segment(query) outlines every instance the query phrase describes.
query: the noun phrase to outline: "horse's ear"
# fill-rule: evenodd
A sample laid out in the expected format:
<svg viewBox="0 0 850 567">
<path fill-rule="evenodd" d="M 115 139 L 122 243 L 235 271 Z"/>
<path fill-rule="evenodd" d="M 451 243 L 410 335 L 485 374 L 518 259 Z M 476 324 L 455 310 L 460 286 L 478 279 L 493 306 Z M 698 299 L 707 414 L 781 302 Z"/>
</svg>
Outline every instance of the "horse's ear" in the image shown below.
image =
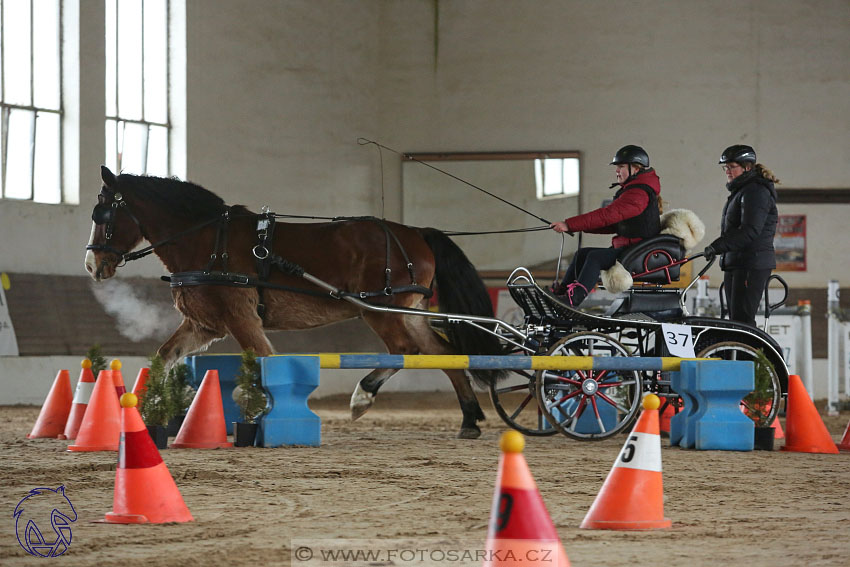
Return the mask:
<svg viewBox="0 0 850 567">
<path fill-rule="evenodd" d="M 101 175 L 103 183 L 108 187 L 114 187 L 117 183 L 115 175 L 113 174 L 107 166 L 103 165 L 101 167 Z"/>
</svg>

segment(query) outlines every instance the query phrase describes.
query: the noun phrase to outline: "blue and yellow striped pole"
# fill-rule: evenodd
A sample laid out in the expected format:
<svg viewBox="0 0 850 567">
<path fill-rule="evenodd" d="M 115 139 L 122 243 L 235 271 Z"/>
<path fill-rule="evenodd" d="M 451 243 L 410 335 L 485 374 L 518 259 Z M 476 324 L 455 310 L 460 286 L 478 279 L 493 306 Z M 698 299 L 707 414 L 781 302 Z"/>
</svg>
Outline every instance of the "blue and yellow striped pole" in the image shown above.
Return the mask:
<svg viewBox="0 0 850 567">
<path fill-rule="evenodd" d="M 581 356 L 500 356 L 478 355 L 410 355 L 319 353 L 320 369 L 367 369 L 384 368 L 407 369 L 471 369 L 494 370 L 506 369 L 521 370 L 583 370 L 636 371 L 640 370 L 657 371 L 678 371 L 682 360 L 703 360 L 696 359 L 669 357 L 603 357 Z"/>
</svg>

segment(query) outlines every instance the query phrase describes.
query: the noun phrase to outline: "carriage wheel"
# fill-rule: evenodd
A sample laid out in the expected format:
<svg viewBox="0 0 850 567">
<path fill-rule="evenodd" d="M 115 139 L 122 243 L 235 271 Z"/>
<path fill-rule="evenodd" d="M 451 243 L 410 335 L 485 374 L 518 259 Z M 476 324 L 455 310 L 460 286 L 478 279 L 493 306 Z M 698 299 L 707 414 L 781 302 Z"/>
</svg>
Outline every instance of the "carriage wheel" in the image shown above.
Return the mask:
<svg viewBox="0 0 850 567">
<path fill-rule="evenodd" d="M 512 371 L 508 377 L 496 384 L 490 383 L 490 397 L 495 410 L 504 422 L 512 428 L 526 435 L 533 436 L 547 436 L 555 434 L 557 430 L 548 423 L 535 399 L 535 376 L 529 372 L 523 371 Z"/>
<path fill-rule="evenodd" d="M 781 394 L 781 387 L 779 377 L 773 367 L 767 367 L 770 374 L 771 384 L 767 391 L 767 397 L 771 400 L 763 405 L 767 407 L 765 417 L 758 420 L 756 408 L 750 407 L 751 402 L 745 398 L 742 402 L 742 411 L 754 420 L 757 426 L 768 426 L 772 424 L 777 415 L 780 408 Z M 757 348 L 743 343 L 731 341 L 723 341 L 709 346 L 699 353 L 697 357 L 718 358 L 725 360 L 740 360 L 757 362 Z"/>
<path fill-rule="evenodd" d="M 638 371 L 565 370 L 561 371 L 537 371 L 535 390 L 540 407 L 547 420 L 559 431 L 569 437 L 580 440 L 595 440 L 610 437 L 629 427 L 637 416 L 642 396 L 642 383 Z M 599 356 L 604 357 L 629 356 L 627 349 L 619 342 L 609 336 L 596 332 L 580 332 L 566 336 L 555 344 L 549 351 L 549 356 Z"/>
</svg>

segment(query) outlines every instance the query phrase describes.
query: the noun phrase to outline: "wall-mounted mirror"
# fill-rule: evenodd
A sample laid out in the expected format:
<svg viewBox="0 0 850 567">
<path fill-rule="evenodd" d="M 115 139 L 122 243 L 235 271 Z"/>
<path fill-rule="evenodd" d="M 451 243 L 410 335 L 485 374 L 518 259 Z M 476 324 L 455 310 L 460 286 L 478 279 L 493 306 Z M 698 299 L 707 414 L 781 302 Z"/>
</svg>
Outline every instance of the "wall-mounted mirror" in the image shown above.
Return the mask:
<svg viewBox="0 0 850 567">
<path fill-rule="evenodd" d="M 443 230 L 469 232 L 506 230 L 544 226 L 541 220 L 468 185 L 464 181 L 549 221 L 563 220 L 580 212 L 580 153 L 575 151 L 544 152 L 452 153 L 429 153 L 407 154 L 402 165 L 402 201 L 403 223 L 415 226 L 432 226 Z M 479 270 L 510 270 L 518 266 L 533 266 L 557 259 L 561 238 L 551 230 L 536 232 L 453 237 Z M 568 242 L 566 252 L 575 246 Z"/>
</svg>

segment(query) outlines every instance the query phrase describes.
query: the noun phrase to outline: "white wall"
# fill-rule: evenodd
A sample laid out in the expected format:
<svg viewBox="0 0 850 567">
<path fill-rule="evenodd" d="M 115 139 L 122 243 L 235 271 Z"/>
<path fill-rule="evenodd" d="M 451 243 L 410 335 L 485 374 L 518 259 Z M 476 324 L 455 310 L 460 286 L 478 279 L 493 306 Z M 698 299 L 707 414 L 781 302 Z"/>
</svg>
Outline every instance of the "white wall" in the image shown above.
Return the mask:
<svg viewBox="0 0 850 567">
<path fill-rule="evenodd" d="M 662 180 L 662 193 L 669 206 L 693 209 L 706 221 L 709 239 L 718 235 L 720 211 L 727 194 L 717 160 L 723 148 L 734 143 L 753 144 L 762 160 L 790 187 L 847 187 L 850 171 L 848 138 L 850 109 L 850 41 L 850 5 L 846 2 L 753 1 L 733 2 L 497 2 L 481 1 L 439 3 L 439 29 L 433 31 L 433 3 L 390 2 L 385 5 L 393 46 L 380 52 L 387 69 L 382 74 L 382 136 L 387 144 L 408 151 L 582 150 L 583 154 L 583 209 L 590 210 L 612 195 L 610 158 L 618 147 L 629 142 L 645 146 Z M 553 258 L 557 252 L 557 239 L 541 242 L 536 258 L 504 258 L 502 245 L 477 249 L 472 261 L 484 268 L 501 268 Z M 821 286 L 828 277 L 848 280 L 848 265 L 830 265 L 831 274 L 811 271 L 788 279 L 795 285 Z M 814 213 L 824 230 L 843 236 L 845 214 L 820 206 Z M 481 217 L 505 206 L 461 185 Z M 468 210 L 447 210 L 442 222 L 453 227 L 462 221 Z M 816 243 L 810 247 L 814 269 L 827 268 Z M 512 187 L 486 187 L 510 198 Z M 517 213 L 518 226 L 536 222 Z M 607 243 L 605 237 L 592 237 L 588 243 Z M 787 206 L 782 213 L 797 212 L 798 207 Z"/>
<path fill-rule="evenodd" d="M 725 145 L 748 142 L 789 187 L 846 187 L 850 174 L 848 139 L 850 108 L 850 23 L 850 4 L 843 0 L 799 0 L 609 2 L 558 2 L 304 1 L 191 0 L 187 1 L 187 177 L 234 201 L 256 209 L 265 204 L 282 213 L 329 215 L 381 214 L 382 171 L 376 149 L 355 144 L 362 135 L 403 151 L 581 150 L 584 160 L 582 207 L 587 211 L 611 195 L 609 157 L 624 142 L 645 145 L 662 179 L 663 195 L 671 206 L 695 209 L 715 236 L 726 189 L 716 158 Z M 0 219 L 4 234 L 15 234 L 15 247 L 4 237 L 0 271 L 79 274 L 103 152 L 103 40 L 102 5 L 94 0 L 80 2 L 79 192 L 80 206 L 58 206 L 2 201 Z M 554 258 L 557 239 L 533 235 L 532 245 L 512 246 L 523 257 L 505 256 L 497 236 L 471 256 L 480 268 L 504 268 Z M 850 280 L 850 264 L 821 261 L 817 244 L 810 246 L 812 270 L 789 277 L 793 285 L 821 286 L 826 279 Z M 386 217 L 399 220 L 403 206 L 398 157 L 384 152 L 383 187 Z M 823 206 L 810 208 L 822 230 L 844 236 L 843 212 Z M 501 214 L 505 206 L 461 185 L 477 215 Z M 160 275 L 161 269 L 153 258 L 125 267 L 127 275 Z M 433 225 L 462 226 L 463 217 L 449 211 Z M 510 187 L 486 187 L 508 198 L 522 200 Z M 538 222 L 517 213 L 518 225 Z M 439 26 L 434 25 L 434 7 L 439 5 Z M 804 207 L 788 206 L 782 212 L 796 212 Z"/>
</svg>

